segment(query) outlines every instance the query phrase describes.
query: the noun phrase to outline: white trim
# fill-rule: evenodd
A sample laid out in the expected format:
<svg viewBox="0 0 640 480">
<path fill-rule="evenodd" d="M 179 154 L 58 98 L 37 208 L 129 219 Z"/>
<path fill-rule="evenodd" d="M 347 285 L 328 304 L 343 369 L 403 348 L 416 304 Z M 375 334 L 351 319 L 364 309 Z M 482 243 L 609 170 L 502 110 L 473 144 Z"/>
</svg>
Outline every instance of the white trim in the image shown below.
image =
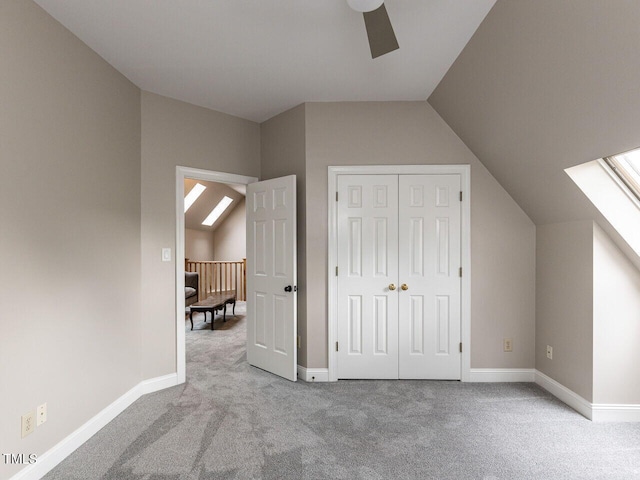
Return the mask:
<svg viewBox="0 0 640 480">
<path fill-rule="evenodd" d="M 487 383 L 514 382 L 535 382 L 535 369 L 492 368 L 494 369 L 486 368 L 484 369 L 470 369 L 470 375 L 468 381 L 472 382 Z"/>
<path fill-rule="evenodd" d="M 161 390 L 175 386 L 182 382 L 178 382 L 178 377 L 177 373 L 173 373 L 158 377 L 156 377 L 151 379 L 145 380 L 139 384 L 140 390 L 140 394 L 142 395 L 155 392 Z"/>
<path fill-rule="evenodd" d="M 37 462 L 24 468 L 14 475 L 10 480 L 35 480 L 40 479 L 65 459 L 78 448 L 143 395 L 178 384 L 178 377 L 175 373 L 140 382 L 77 429 L 43 454 L 38 456 Z"/>
<path fill-rule="evenodd" d="M 307 382 L 329 382 L 328 368 L 309 368 L 298 365 L 297 367 L 298 379 Z"/>
<path fill-rule="evenodd" d="M 579 395 L 569 389 L 555 380 L 536 369 L 535 376 L 535 383 L 584 416 L 591 420 L 592 418 L 592 404 Z"/>
<path fill-rule="evenodd" d="M 258 181 L 258 178 L 254 177 L 206 170 L 180 166 L 176 166 L 176 245 L 175 253 L 176 313 L 176 370 L 179 384 L 186 381 L 186 359 L 184 317 L 185 307 L 184 286 L 185 230 L 184 221 L 184 180 L 187 178 L 206 181 L 247 185 Z"/>
<path fill-rule="evenodd" d="M 461 283 L 461 340 L 463 347 L 461 366 L 461 381 L 470 381 L 470 346 L 471 342 L 470 327 L 471 270 L 470 247 L 470 165 L 378 165 L 376 166 L 328 166 L 328 173 L 328 278 L 328 355 L 328 381 L 337 381 L 338 377 L 337 355 L 334 348 L 337 337 L 337 283 L 335 275 L 335 267 L 337 263 L 337 211 L 335 199 L 335 193 L 337 189 L 337 176 L 343 174 L 459 174 L 461 178 L 461 188 L 463 192 L 461 215 L 461 262 L 463 270 L 463 277 Z"/>
<path fill-rule="evenodd" d="M 640 422 L 640 405 L 636 404 L 592 404 L 592 420 L 595 422 Z"/>
</svg>

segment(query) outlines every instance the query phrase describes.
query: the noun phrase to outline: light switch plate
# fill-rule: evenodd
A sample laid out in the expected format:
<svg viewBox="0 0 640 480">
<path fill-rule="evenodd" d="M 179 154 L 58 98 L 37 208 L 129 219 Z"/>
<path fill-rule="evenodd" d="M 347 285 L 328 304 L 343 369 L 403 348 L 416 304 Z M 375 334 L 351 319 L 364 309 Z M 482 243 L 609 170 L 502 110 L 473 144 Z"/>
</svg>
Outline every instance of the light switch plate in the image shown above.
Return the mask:
<svg viewBox="0 0 640 480">
<path fill-rule="evenodd" d="M 162 248 L 162 261 L 165 262 L 170 262 L 171 260 L 171 248 Z"/>
</svg>

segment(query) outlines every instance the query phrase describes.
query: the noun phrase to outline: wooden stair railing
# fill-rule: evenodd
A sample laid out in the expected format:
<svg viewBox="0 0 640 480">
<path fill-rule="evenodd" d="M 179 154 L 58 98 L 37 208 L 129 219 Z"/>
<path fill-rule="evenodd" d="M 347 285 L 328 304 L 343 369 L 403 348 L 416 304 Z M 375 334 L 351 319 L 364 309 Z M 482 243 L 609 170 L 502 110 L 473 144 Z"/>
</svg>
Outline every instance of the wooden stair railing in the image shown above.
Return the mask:
<svg viewBox="0 0 640 480">
<path fill-rule="evenodd" d="M 190 272 L 197 272 L 199 275 L 198 299 L 203 300 L 211 294 L 227 290 L 235 290 L 237 301 L 246 301 L 246 258 L 239 261 L 200 261 L 185 259 L 185 271 Z"/>
</svg>

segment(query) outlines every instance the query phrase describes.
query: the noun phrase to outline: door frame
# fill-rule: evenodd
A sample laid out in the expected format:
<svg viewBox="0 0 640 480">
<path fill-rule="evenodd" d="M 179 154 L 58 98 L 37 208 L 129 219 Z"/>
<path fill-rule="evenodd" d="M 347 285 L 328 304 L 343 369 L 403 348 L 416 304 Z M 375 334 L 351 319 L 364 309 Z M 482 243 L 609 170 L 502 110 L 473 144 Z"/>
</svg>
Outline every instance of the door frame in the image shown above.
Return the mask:
<svg viewBox="0 0 640 480">
<path fill-rule="evenodd" d="M 222 183 L 243 184 L 245 185 L 259 181 L 257 177 L 239 175 L 180 166 L 176 166 L 176 237 L 175 260 L 176 308 L 176 368 L 179 384 L 186 382 L 186 355 L 184 314 L 185 310 L 184 285 L 185 226 L 184 201 L 184 182 L 185 178 Z"/>
<path fill-rule="evenodd" d="M 463 272 L 461 283 L 461 340 L 462 344 L 461 375 L 461 382 L 470 381 L 470 349 L 471 345 L 470 326 L 471 273 L 470 244 L 470 165 L 453 164 L 455 165 L 377 165 L 355 166 L 328 166 L 328 263 L 327 267 L 328 289 L 328 373 L 329 381 L 338 381 L 338 358 L 335 348 L 338 330 L 337 279 L 335 272 L 337 261 L 338 240 L 337 235 L 337 206 L 336 197 L 338 175 L 354 174 L 359 175 L 381 175 L 385 174 L 406 175 L 435 175 L 456 174 L 460 175 L 463 195 L 461 209 L 461 265 Z"/>
</svg>

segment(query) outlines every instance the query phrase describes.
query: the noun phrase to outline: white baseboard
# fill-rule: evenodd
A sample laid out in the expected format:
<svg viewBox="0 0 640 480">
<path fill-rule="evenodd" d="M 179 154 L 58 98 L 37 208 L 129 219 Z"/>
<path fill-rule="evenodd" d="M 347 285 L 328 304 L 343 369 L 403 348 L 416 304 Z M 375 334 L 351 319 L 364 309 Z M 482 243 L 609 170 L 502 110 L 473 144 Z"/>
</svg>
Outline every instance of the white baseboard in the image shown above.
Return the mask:
<svg viewBox="0 0 640 480">
<path fill-rule="evenodd" d="M 171 387 L 179 384 L 178 379 L 177 373 L 173 373 L 158 377 L 156 377 L 151 379 L 145 380 L 138 385 L 140 389 L 140 395 L 151 393 Z"/>
<path fill-rule="evenodd" d="M 493 383 L 502 382 L 535 382 L 535 369 L 522 369 L 500 368 L 494 368 L 492 369 L 471 369 L 470 371 L 469 382 L 489 382 Z"/>
<path fill-rule="evenodd" d="M 592 404 L 592 420 L 595 422 L 640 422 L 640 405 L 632 404 Z"/>
<path fill-rule="evenodd" d="M 535 377 L 535 383 L 540 386 L 585 417 L 592 420 L 592 404 L 579 395 L 569 389 L 555 380 L 541 372 L 536 370 Z"/>
<path fill-rule="evenodd" d="M 297 367 L 298 377 L 300 380 L 304 380 L 306 382 L 329 382 L 328 368 L 309 368 L 298 365 Z"/>
<path fill-rule="evenodd" d="M 177 373 L 142 381 L 117 399 L 72 433 L 37 458 L 37 462 L 24 468 L 14 475 L 10 480 L 37 480 L 41 478 L 66 458 L 90 438 L 144 394 L 151 393 L 166 388 L 177 385 Z"/>
</svg>

